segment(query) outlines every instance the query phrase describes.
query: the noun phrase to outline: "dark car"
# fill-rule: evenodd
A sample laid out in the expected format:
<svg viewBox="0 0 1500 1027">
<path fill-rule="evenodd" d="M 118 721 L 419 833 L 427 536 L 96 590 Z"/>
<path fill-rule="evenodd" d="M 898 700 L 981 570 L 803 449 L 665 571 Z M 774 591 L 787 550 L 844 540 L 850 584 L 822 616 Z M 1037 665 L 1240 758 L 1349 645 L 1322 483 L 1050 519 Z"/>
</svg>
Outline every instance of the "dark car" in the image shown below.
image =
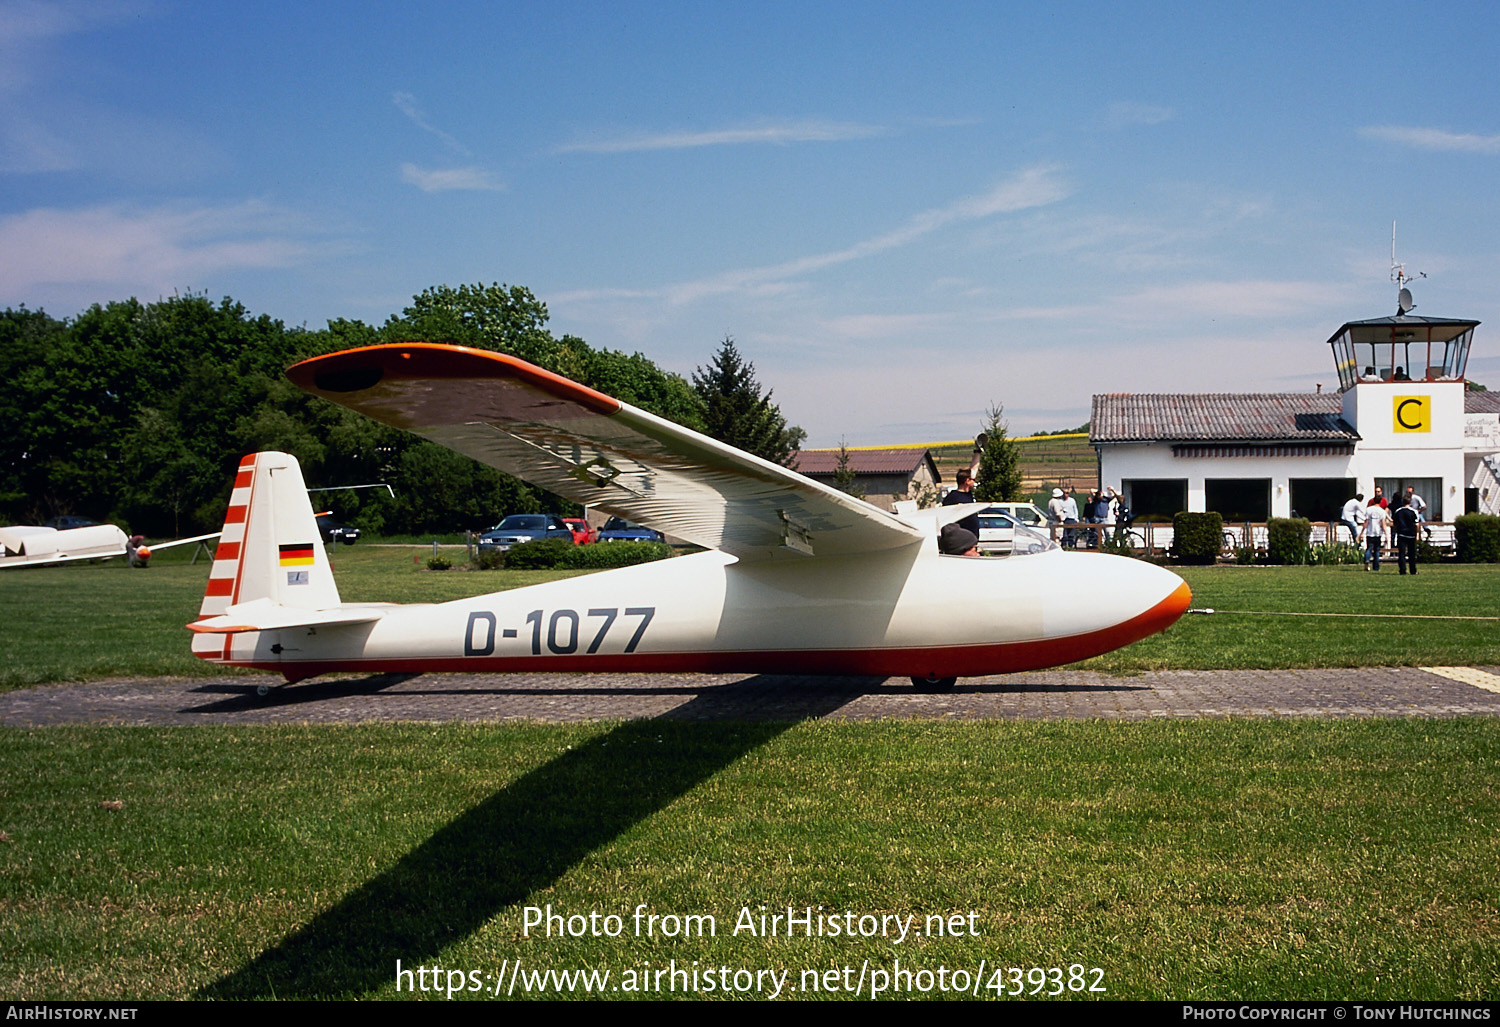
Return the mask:
<svg viewBox="0 0 1500 1027">
<path fill-rule="evenodd" d="M 479 537 L 478 544 L 481 549 L 496 549 L 504 551 L 515 545 L 537 540 L 557 538 L 573 541 L 574 533 L 558 516 L 545 514 L 517 514 L 507 516 L 492 529 Z"/>
<path fill-rule="evenodd" d="M 661 532 L 635 524 L 619 517 L 611 517 L 599 532 L 597 542 L 614 541 L 647 541 L 664 542 L 665 538 Z"/>
<path fill-rule="evenodd" d="M 53 518 L 45 522 L 43 526 L 52 528 L 60 531 L 92 526 L 98 523 L 94 520 L 78 516 L 66 515 Z"/>
<path fill-rule="evenodd" d="M 334 519 L 331 513 L 325 512 L 316 515 L 318 531 L 325 542 L 329 544 L 341 542 L 347 545 L 353 544 L 359 537 L 360 532 L 358 528 L 344 524 Z"/>
</svg>

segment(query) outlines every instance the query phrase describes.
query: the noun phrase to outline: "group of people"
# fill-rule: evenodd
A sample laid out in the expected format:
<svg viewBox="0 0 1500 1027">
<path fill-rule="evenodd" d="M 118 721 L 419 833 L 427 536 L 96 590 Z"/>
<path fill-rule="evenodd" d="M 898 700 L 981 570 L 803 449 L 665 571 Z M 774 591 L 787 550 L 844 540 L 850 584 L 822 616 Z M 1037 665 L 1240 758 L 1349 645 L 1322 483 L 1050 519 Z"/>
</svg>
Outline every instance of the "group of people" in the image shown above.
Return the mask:
<svg viewBox="0 0 1500 1027">
<path fill-rule="evenodd" d="M 1378 572 L 1386 532 L 1389 528 L 1394 539 L 1400 574 L 1417 574 L 1416 555 L 1417 542 L 1428 504 L 1409 486 L 1392 501 L 1386 498 L 1378 485 L 1368 502 L 1362 493 L 1358 493 L 1342 508 L 1341 523 L 1348 529 L 1357 546 L 1362 538 L 1365 546 L 1364 567 Z"/>
<path fill-rule="evenodd" d="M 1079 510 L 1073 489 L 1054 488 L 1048 506 L 1048 516 L 1053 523 L 1065 525 L 1061 545 L 1065 548 L 1074 548 L 1080 536 L 1086 536 L 1088 548 L 1097 548 L 1101 535 L 1099 531 L 1076 532 L 1066 526 L 1080 524 Z M 1103 524 L 1120 523 L 1126 519 L 1121 512 L 1123 505 L 1122 497 L 1111 487 L 1106 490 L 1095 489 L 1090 491 L 1083 508 L 1082 524 Z"/>
</svg>

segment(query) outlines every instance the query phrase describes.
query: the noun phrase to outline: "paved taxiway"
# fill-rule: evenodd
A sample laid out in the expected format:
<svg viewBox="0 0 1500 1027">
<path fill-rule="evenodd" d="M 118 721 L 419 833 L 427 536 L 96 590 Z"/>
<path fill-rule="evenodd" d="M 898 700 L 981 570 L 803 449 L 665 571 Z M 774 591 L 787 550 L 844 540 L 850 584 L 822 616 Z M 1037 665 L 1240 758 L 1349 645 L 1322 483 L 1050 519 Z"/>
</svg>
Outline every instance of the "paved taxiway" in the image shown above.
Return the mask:
<svg viewBox="0 0 1500 1027">
<path fill-rule="evenodd" d="M 43 686 L 0 694 L 0 725 L 22 726 L 88 723 L 156 725 L 269 723 L 348 723 L 366 721 L 588 721 L 662 717 L 713 720 L 800 720 L 809 718 L 1044 719 L 1098 718 L 1124 720 L 1183 717 L 1422 716 L 1500 715 L 1500 668 L 1381 668 L 1253 671 L 1162 671 L 1121 678 L 1081 671 L 1049 671 L 961 680 L 952 693 L 917 694 L 905 679 L 831 678 L 761 675 L 634 674 L 585 676 L 556 674 L 371 676 L 309 681 L 256 696 L 256 684 L 277 685 L 281 679 L 267 676 L 119 680 Z"/>
</svg>

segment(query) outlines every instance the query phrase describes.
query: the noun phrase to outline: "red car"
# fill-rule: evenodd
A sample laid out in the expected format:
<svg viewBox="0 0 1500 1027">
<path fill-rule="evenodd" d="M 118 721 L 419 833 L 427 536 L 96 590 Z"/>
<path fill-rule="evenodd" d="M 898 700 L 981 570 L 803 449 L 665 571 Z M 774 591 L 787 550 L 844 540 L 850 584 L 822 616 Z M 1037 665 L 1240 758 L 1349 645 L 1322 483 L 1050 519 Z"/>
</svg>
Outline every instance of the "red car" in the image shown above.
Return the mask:
<svg viewBox="0 0 1500 1027">
<path fill-rule="evenodd" d="M 595 529 L 589 527 L 586 521 L 582 518 L 562 518 L 563 522 L 570 528 L 573 534 L 574 543 L 578 546 L 596 541 L 597 533 Z"/>
</svg>

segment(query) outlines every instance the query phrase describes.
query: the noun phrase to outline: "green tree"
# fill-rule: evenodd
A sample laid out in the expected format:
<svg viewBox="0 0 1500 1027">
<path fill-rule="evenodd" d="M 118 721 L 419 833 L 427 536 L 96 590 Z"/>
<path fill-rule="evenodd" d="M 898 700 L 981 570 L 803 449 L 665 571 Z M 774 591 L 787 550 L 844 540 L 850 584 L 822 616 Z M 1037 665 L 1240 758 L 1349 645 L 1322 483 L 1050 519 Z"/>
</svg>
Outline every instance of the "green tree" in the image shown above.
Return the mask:
<svg viewBox="0 0 1500 1027">
<path fill-rule="evenodd" d="M 709 366 L 699 368 L 692 378 L 693 386 L 704 407 L 704 429 L 707 434 L 740 449 L 784 466 L 790 466 L 806 433 L 799 427 L 789 426 L 777 406 L 772 403 L 772 391 L 762 395 L 752 364 L 742 359 L 731 337 L 726 337 Z"/>
<path fill-rule="evenodd" d="M 852 467 L 850 455 L 844 438 L 842 435 L 837 459 L 832 481 L 834 487 L 854 498 L 863 499 L 866 491 L 856 485 L 857 473 Z"/>
<path fill-rule="evenodd" d="M 985 430 L 986 440 L 981 455 L 975 494 L 976 501 L 995 502 L 1008 502 L 1022 499 L 1022 476 L 1020 471 L 1018 450 L 1015 443 L 1008 435 L 1008 427 L 1003 417 L 1003 405 L 995 404 L 989 408 Z"/>
</svg>

